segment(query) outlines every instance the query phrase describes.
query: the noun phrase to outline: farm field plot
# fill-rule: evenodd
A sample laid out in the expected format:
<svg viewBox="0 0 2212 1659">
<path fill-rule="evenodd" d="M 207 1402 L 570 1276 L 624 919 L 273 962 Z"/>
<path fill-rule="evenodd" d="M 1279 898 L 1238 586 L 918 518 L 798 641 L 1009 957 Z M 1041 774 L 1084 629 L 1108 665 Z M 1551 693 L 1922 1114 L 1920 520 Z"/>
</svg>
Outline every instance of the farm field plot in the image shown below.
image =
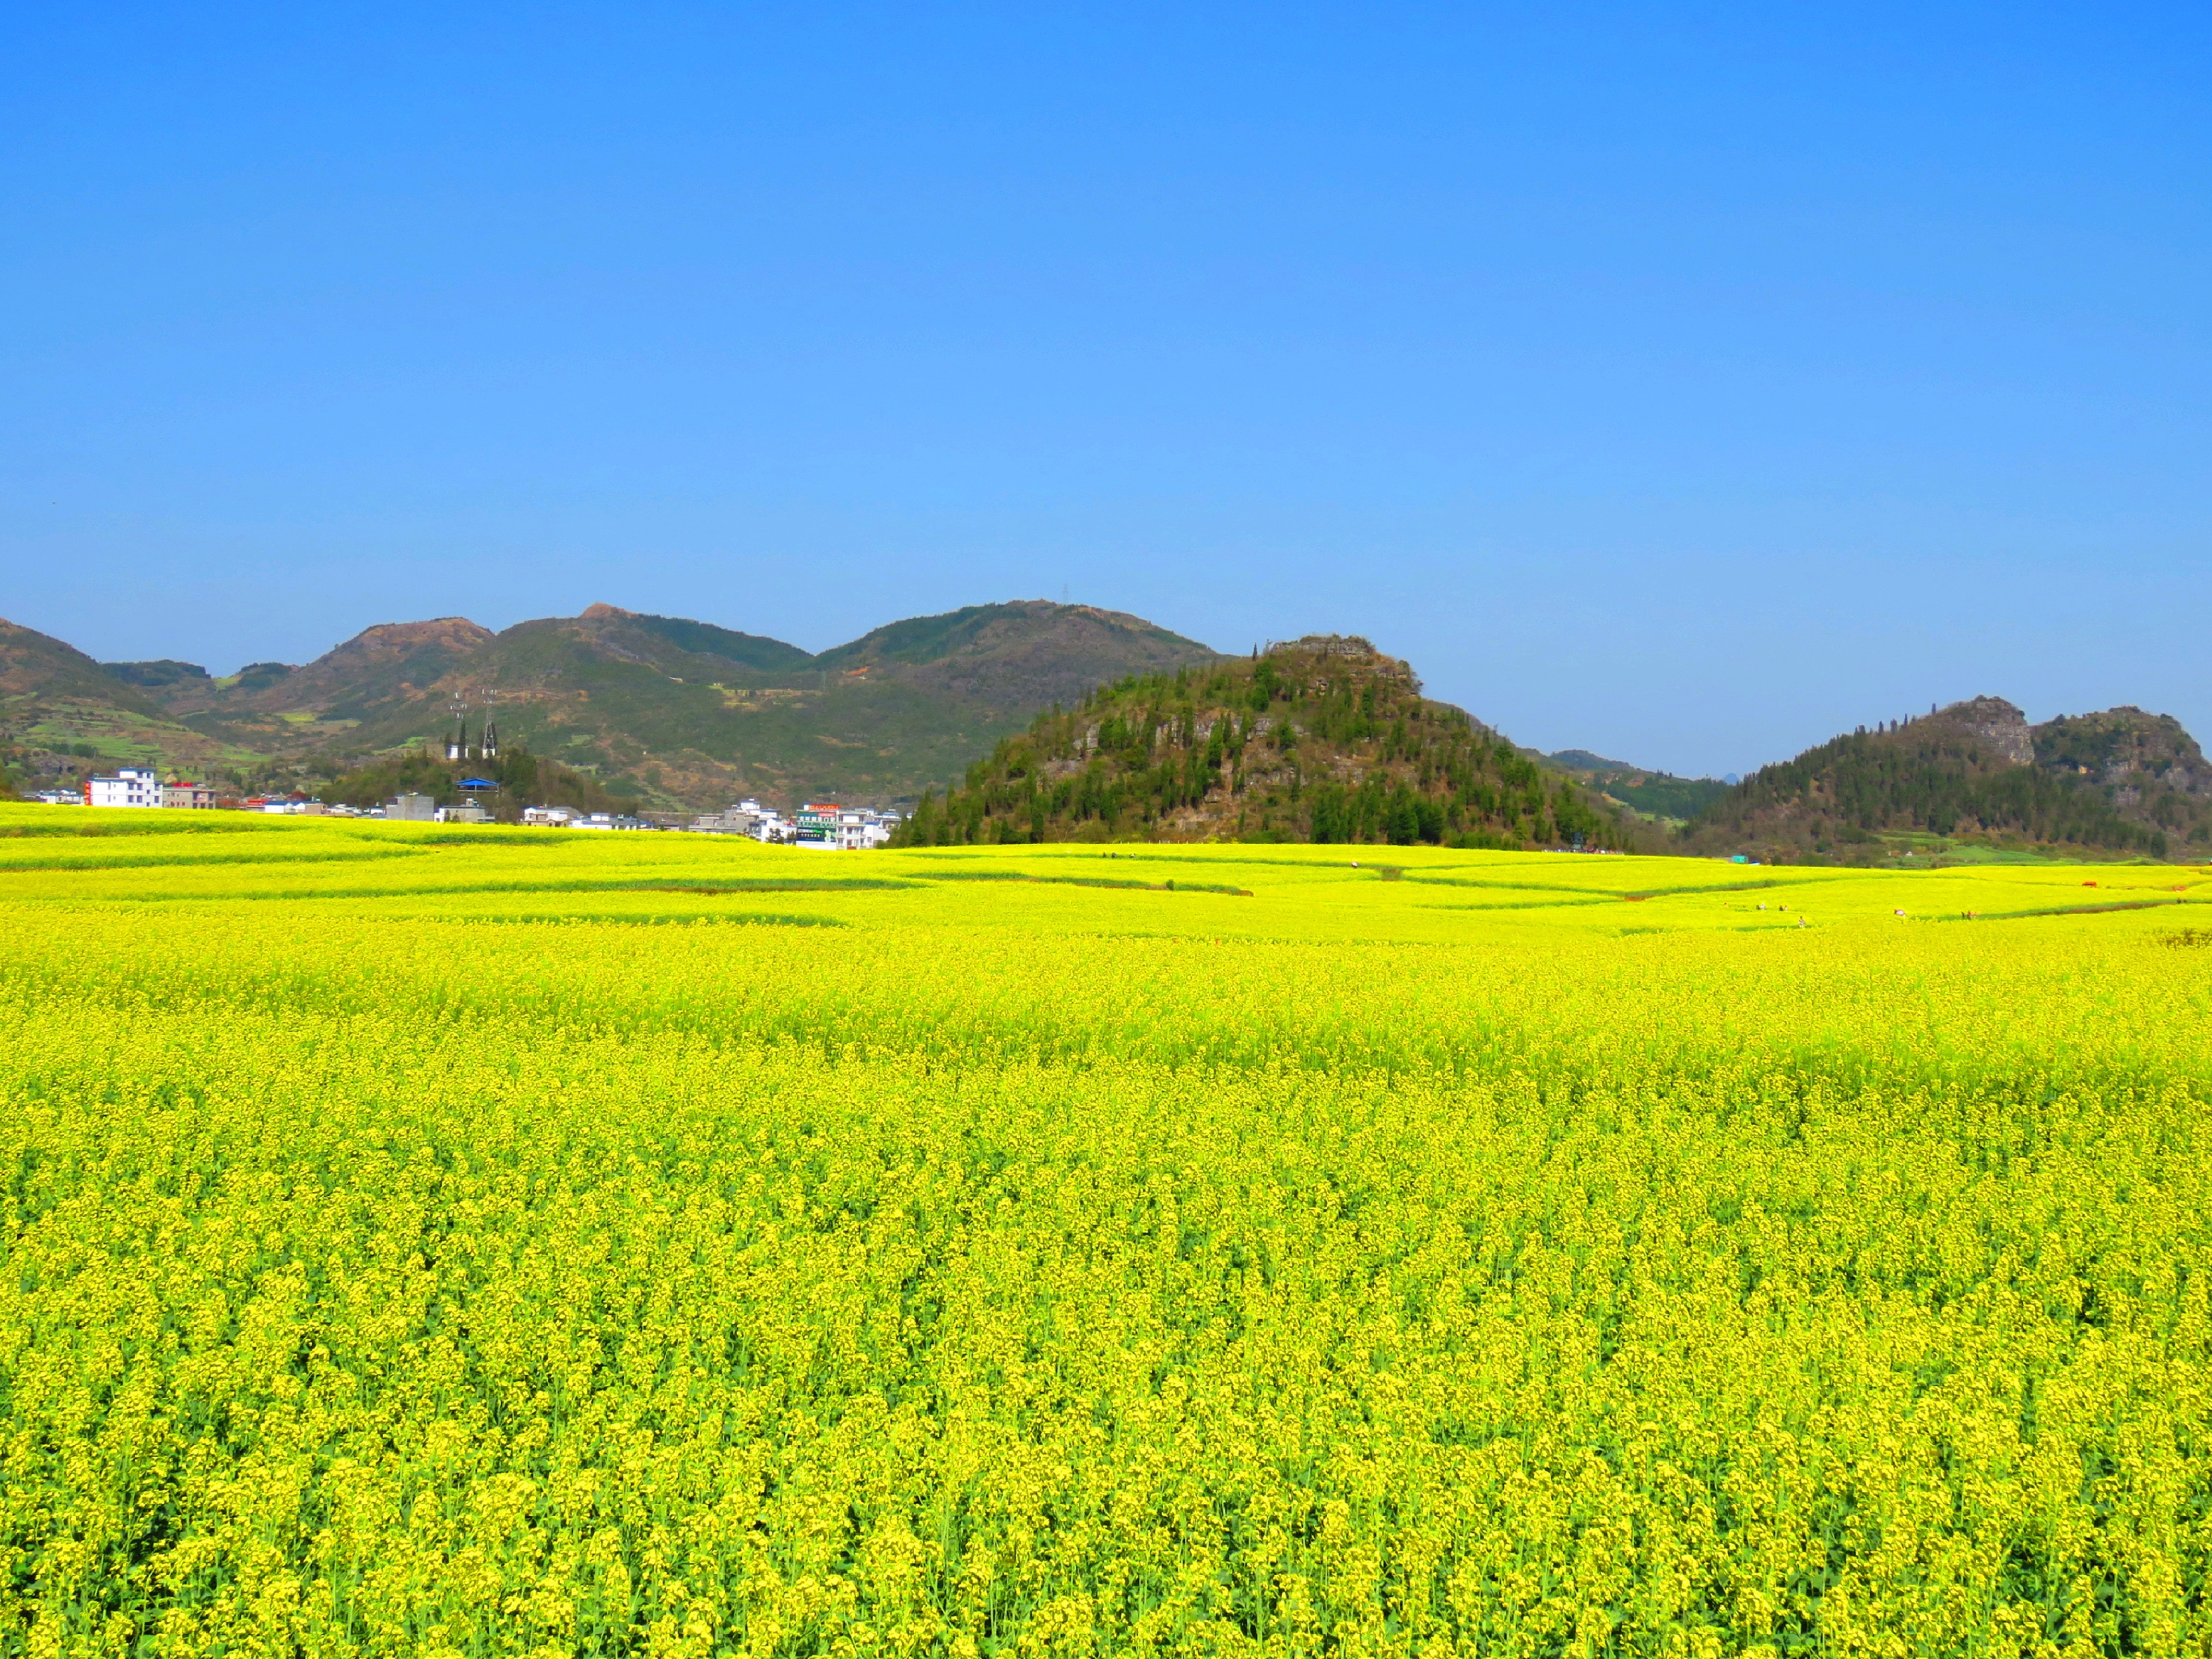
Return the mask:
<svg viewBox="0 0 2212 1659">
<path fill-rule="evenodd" d="M 48 1654 L 2212 1655 L 2212 872 L 2165 866 L 1996 866 L 1906 874 L 1381 847 L 997 847 L 833 856 L 728 840 L 0 806 L 0 1652 Z"/>
</svg>

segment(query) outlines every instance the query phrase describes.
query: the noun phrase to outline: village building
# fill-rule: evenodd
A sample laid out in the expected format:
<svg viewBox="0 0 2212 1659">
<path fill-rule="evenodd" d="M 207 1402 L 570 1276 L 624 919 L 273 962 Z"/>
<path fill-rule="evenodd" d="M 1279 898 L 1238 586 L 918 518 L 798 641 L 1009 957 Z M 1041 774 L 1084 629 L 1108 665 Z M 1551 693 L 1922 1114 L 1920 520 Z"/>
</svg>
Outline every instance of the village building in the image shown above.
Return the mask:
<svg viewBox="0 0 2212 1659">
<path fill-rule="evenodd" d="M 696 833 L 741 835 L 769 843 L 780 844 L 791 841 L 795 832 L 793 825 L 755 798 L 748 798 L 717 812 L 695 816 L 688 828 Z"/>
<path fill-rule="evenodd" d="M 821 849 L 854 851 L 872 849 L 886 844 L 901 819 L 899 815 L 869 809 L 845 807 L 834 803 L 806 803 L 795 816 L 795 846 Z"/>
<path fill-rule="evenodd" d="M 125 768 L 112 775 L 94 775 L 85 780 L 82 786 L 84 804 L 90 806 L 126 808 L 158 808 L 164 805 L 161 780 L 153 769 Z"/>
<path fill-rule="evenodd" d="M 750 832 L 756 839 L 766 844 L 787 844 L 795 838 L 797 827 L 774 809 L 764 806 L 757 800 L 750 799 L 740 804 L 740 808 L 753 818 L 753 827 Z"/>
<path fill-rule="evenodd" d="M 732 834 L 750 836 L 755 834 L 759 820 L 756 810 L 757 803 L 746 803 L 726 808 L 718 812 L 696 815 L 688 827 L 692 832 L 709 834 Z"/>
</svg>

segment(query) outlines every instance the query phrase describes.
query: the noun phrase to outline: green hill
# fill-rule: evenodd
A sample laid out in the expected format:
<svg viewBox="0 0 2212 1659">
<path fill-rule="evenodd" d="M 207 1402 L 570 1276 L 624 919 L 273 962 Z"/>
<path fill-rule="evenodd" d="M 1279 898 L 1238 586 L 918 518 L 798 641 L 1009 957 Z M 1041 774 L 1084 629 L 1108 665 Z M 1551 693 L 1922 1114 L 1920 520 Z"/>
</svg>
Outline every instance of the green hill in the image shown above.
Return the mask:
<svg viewBox="0 0 2212 1659">
<path fill-rule="evenodd" d="M 821 654 L 816 665 L 847 675 L 893 678 L 975 704 L 1000 722 L 1019 724 L 1054 702 L 1069 703 L 1100 685 L 1132 674 L 1167 671 L 1216 659 L 1211 649 L 1138 617 L 1096 607 L 1022 601 L 963 609 L 941 616 L 897 622 Z"/>
<path fill-rule="evenodd" d="M 441 740 L 462 703 L 473 726 L 495 717 L 506 738 L 620 793 L 659 806 L 714 806 L 750 793 L 787 806 L 810 793 L 885 803 L 954 781 L 976 757 L 1050 705 L 1129 673 L 1215 659 L 1210 648 L 1133 617 L 1090 607 L 1021 600 L 892 623 L 817 657 L 787 642 L 703 623 L 594 605 L 580 616 L 528 621 L 496 634 L 464 618 L 376 625 L 303 666 L 267 662 L 222 679 L 179 661 L 101 665 L 29 629 L 12 653 L 0 639 L 0 667 L 22 658 L 17 728 L 63 748 L 29 756 L 28 774 L 61 775 L 68 750 L 95 724 L 101 756 L 201 770 L 216 763 L 254 781 L 329 782 L 376 757 L 410 754 Z M 134 747 L 109 729 L 125 718 L 140 724 Z M 100 699 L 97 720 L 66 700 Z"/>
<path fill-rule="evenodd" d="M 216 774 L 256 758 L 233 744 L 191 728 L 172 717 L 161 699 L 161 682 L 178 683 L 191 677 L 167 672 L 192 665 L 166 663 L 117 665 L 142 672 L 136 679 L 118 674 L 56 638 L 0 619 L 0 747 L 7 769 L 21 788 L 74 787 L 82 775 L 120 765 L 149 764 L 195 778 Z"/>
<path fill-rule="evenodd" d="M 374 625 L 303 667 L 276 662 L 256 663 L 224 679 L 188 675 L 148 681 L 170 716 L 192 729 L 246 752 L 295 763 L 312 762 L 325 775 L 371 739 L 356 735 L 399 714 L 404 722 L 441 703 L 437 687 L 496 636 L 463 617 L 424 622 Z"/>
<path fill-rule="evenodd" d="M 1030 602 L 983 607 L 896 624 L 816 658 L 779 641 L 597 605 L 580 617 L 523 623 L 489 640 L 420 697 L 364 722 L 351 743 L 380 748 L 434 736 L 447 725 L 446 702 L 455 697 L 495 715 L 505 735 L 662 805 L 710 805 L 749 793 L 789 805 L 807 794 L 889 801 L 951 781 L 993 743 L 1051 702 L 1138 668 L 1212 659 L 1209 649 L 1133 618 L 1091 608 Z"/>
<path fill-rule="evenodd" d="M 2194 738 L 2172 716 L 2150 714 L 2131 705 L 2078 716 L 2061 716 L 2032 728 L 2035 765 L 2053 775 L 2072 778 L 2101 795 L 2126 820 L 2168 836 L 2178 848 L 2212 847 L 2212 770 Z"/>
<path fill-rule="evenodd" d="M 1623 845 L 1636 831 L 1569 780 L 1547 771 L 1459 709 L 1424 698 L 1411 669 L 1358 639 L 1317 635 L 1251 657 L 1127 678 L 1039 718 L 969 769 L 964 786 L 943 799 L 927 798 L 903 832 L 908 845 L 1128 840 L 1441 843 L 1462 846 Z"/>
<path fill-rule="evenodd" d="M 207 670 L 202 665 L 173 659 L 159 659 L 149 661 L 100 663 L 100 667 L 108 677 L 127 684 L 144 688 L 168 688 L 210 679 Z"/>
<path fill-rule="evenodd" d="M 651 635 L 688 654 L 710 658 L 765 673 L 803 671 L 815 662 L 803 649 L 771 638 L 750 635 L 702 622 L 643 613 L 624 613 L 605 605 L 593 605 L 584 613 L 585 618 L 623 617 L 635 629 Z"/>
<path fill-rule="evenodd" d="M 541 619 L 507 629 L 435 684 L 433 695 L 393 708 L 364 726 L 353 742 L 375 749 L 434 738 L 451 724 L 447 702 L 457 698 L 497 719 L 504 736 L 611 782 L 628 782 L 659 805 L 713 805 L 750 793 L 788 804 L 803 793 L 893 798 L 953 775 L 996 736 L 975 709 L 951 703 L 888 677 L 831 674 L 796 648 L 720 630 L 692 632 L 603 605 L 576 617 Z"/>
<path fill-rule="evenodd" d="M 1678 823 L 1693 818 L 1725 794 L 1729 786 L 1715 779 L 1683 777 L 1603 757 L 1584 750 L 1569 750 L 1552 753 L 1542 757 L 1620 805 L 1647 818 Z"/>
<path fill-rule="evenodd" d="M 82 702 L 151 716 L 161 716 L 163 708 L 145 689 L 112 676 L 97 661 L 61 641 L 14 623 L 0 620 L 0 702 L 15 706 L 33 701 Z"/>
<path fill-rule="evenodd" d="M 1979 697 L 1914 720 L 1855 731 L 1759 771 L 1727 792 L 1685 830 L 1684 841 L 1694 850 L 1740 853 L 1765 859 L 1869 862 L 1934 842 L 1970 848 L 2063 848 L 2156 857 L 2202 855 L 2212 847 L 2212 773 L 2192 738 L 2170 718 L 2126 708 L 2030 726 L 2017 707 L 2000 698 Z"/>
</svg>

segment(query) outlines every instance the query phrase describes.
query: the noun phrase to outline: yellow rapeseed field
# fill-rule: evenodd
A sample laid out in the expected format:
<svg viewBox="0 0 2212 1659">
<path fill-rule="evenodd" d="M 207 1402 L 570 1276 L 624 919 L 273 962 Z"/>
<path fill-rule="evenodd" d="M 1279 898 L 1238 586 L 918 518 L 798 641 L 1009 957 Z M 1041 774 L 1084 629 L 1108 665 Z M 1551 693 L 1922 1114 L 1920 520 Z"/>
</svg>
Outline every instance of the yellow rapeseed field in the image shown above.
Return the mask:
<svg viewBox="0 0 2212 1659">
<path fill-rule="evenodd" d="M 719 839 L 0 807 L 0 1652 L 42 1655 L 2212 1655 L 2212 872 L 2106 864 L 1885 875 L 1680 860 L 1337 847 L 1052 847 L 838 855 Z"/>
</svg>

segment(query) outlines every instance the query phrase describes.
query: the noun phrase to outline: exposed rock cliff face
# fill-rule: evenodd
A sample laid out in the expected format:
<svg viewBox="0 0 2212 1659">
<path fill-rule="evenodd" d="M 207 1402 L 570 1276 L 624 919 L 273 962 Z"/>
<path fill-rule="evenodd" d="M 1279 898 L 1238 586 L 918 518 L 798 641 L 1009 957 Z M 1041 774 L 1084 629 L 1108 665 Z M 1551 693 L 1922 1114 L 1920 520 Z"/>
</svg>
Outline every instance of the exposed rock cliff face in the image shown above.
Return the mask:
<svg viewBox="0 0 2212 1659">
<path fill-rule="evenodd" d="M 1934 720 L 1948 720 L 1984 744 L 2010 765 L 2027 765 L 2034 759 L 2034 745 L 2023 710 L 2003 698 L 1984 696 L 1948 706 L 1929 718 Z"/>
<path fill-rule="evenodd" d="M 2124 706 L 2094 714 L 2059 717 L 2033 728 L 2038 768 L 2098 790 L 2124 817 L 2154 829 L 2184 847 L 2212 841 L 2212 769 L 2195 739 L 2172 717 Z"/>
<path fill-rule="evenodd" d="M 2194 799 L 2212 800 L 2212 770 L 2196 740 L 2170 715 L 2151 714 L 2132 705 L 2093 714 L 2059 717 L 2033 727 L 2034 760 L 2047 768 L 2086 777 L 2115 788 L 2163 787 Z"/>
</svg>

